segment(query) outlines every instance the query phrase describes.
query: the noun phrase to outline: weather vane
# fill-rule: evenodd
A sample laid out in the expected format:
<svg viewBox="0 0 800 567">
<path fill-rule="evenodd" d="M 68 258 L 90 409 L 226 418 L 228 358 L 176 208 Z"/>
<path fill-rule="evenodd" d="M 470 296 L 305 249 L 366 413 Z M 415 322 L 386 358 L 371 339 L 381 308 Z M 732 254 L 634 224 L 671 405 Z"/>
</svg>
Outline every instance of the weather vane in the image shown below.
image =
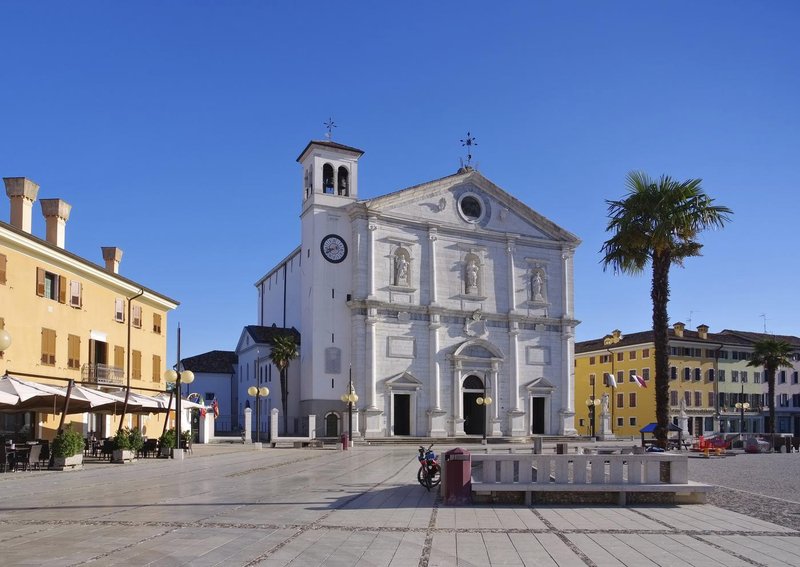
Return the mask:
<svg viewBox="0 0 800 567">
<path fill-rule="evenodd" d="M 460 140 L 463 147 L 467 147 L 467 158 L 466 167 L 470 167 L 470 165 L 472 158 L 472 147 L 478 145 L 475 137 L 473 137 L 469 131 L 468 131 L 465 139 Z"/>
<path fill-rule="evenodd" d="M 332 141 L 333 132 L 333 128 L 336 128 L 337 126 L 332 119 L 329 116 L 329 120 L 323 124 L 327 128 L 327 132 L 325 136 L 328 141 Z"/>
</svg>

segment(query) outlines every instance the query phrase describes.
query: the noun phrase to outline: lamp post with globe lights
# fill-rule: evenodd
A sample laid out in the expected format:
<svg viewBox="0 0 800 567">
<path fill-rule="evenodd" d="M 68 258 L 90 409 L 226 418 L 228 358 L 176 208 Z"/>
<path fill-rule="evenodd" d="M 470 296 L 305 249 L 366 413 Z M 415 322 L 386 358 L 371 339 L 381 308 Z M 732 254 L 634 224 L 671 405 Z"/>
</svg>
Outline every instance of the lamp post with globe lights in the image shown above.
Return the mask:
<svg viewBox="0 0 800 567">
<path fill-rule="evenodd" d="M 741 388 L 742 390 L 739 402 L 735 403 L 735 408 L 740 410 L 740 436 L 744 441 L 744 425 L 745 421 L 744 416 L 745 411 L 750 409 L 750 404 L 745 401 L 744 392 L 744 384 L 743 382 Z"/>
<path fill-rule="evenodd" d="M 0 358 L 2 358 L 5 350 L 9 348 L 12 343 L 12 338 L 10 334 L 4 329 L 0 329 Z"/>
<path fill-rule="evenodd" d="M 486 433 L 488 426 L 489 411 L 489 407 L 493 402 L 492 398 L 486 394 L 486 391 L 484 387 L 484 396 L 476 398 L 476 404 L 485 408 L 484 413 L 484 424 L 483 433 L 482 444 L 487 444 L 487 433 Z"/>
<path fill-rule="evenodd" d="M 351 447 L 353 442 L 353 418 L 352 413 L 354 404 L 358 401 L 359 397 L 355 392 L 352 379 L 352 365 L 349 372 L 349 384 L 347 393 L 342 395 L 340 399 L 348 405 L 348 416 L 349 424 L 348 428 L 349 444 L 348 446 Z"/>
<path fill-rule="evenodd" d="M 194 373 L 189 370 L 182 370 L 169 369 L 164 372 L 164 377 L 165 383 L 175 383 L 174 392 L 176 395 L 176 444 L 178 449 L 181 449 L 182 429 L 181 402 L 181 384 L 191 384 L 194 380 Z M 180 369 L 181 332 L 180 325 L 177 331 L 177 362 L 175 368 Z"/>
<path fill-rule="evenodd" d="M 247 391 L 249 395 L 256 398 L 256 425 L 255 442 L 261 442 L 260 402 L 261 402 L 260 398 L 265 397 L 269 395 L 269 389 L 264 386 L 260 387 L 254 386 L 250 386 Z"/>
</svg>

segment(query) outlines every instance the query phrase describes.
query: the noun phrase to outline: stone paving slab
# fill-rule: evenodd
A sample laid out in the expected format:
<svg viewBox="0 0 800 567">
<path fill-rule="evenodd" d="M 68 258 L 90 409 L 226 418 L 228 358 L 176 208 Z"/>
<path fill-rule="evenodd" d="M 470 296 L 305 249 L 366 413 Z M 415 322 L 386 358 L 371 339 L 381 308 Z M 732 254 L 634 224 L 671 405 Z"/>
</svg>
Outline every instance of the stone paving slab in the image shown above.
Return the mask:
<svg viewBox="0 0 800 567">
<path fill-rule="evenodd" d="M 182 461 L 150 459 L 127 465 L 91 463 L 81 471 L 0 474 L 0 566 L 23 565 L 229 566 L 250 565 L 404 567 L 495 565 L 523 566 L 644 565 L 671 566 L 800 565 L 800 533 L 787 527 L 712 505 L 642 506 L 554 506 L 492 505 L 445 507 L 435 491 L 429 492 L 416 483 L 417 464 L 413 447 L 359 447 L 350 452 L 314 449 L 266 449 L 257 452 L 243 445 L 223 449 L 195 446 L 195 454 Z"/>
</svg>

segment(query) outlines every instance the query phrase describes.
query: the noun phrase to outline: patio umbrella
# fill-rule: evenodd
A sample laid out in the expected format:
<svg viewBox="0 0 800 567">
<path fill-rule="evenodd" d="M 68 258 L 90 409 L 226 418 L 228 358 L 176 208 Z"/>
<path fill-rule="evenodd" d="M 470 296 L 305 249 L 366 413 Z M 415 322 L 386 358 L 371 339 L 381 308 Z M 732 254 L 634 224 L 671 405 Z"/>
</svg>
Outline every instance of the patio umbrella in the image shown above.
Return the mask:
<svg viewBox="0 0 800 567">
<path fill-rule="evenodd" d="M 129 409 L 134 413 L 163 413 L 167 411 L 165 402 L 157 397 L 133 392 L 131 390 L 129 397 Z M 121 395 L 124 399 L 124 394 Z"/>
<path fill-rule="evenodd" d="M 19 403 L 19 396 L 15 394 L 0 391 L 0 410 L 11 409 L 17 404 Z"/>
<path fill-rule="evenodd" d="M 25 380 L 7 374 L 0 379 L 0 392 L 17 396 L 20 401 L 12 407 L 5 411 L 34 411 L 57 414 L 66 396 L 65 390 L 51 385 Z M 88 410 L 90 406 L 89 402 L 77 401 L 74 405 L 70 404 L 69 413 L 81 413 Z"/>
<path fill-rule="evenodd" d="M 162 401 L 165 407 L 169 406 L 167 411 L 173 411 L 175 408 L 175 403 L 174 396 L 170 397 L 171 396 L 165 393 L 161 393 L 153 397 Z M 181 409 L 195 409 L 204 408 L 205 406 L 201 404 L 191 401 L 186 398 L 181 398 Z"/>
<path fill-rule="evenodd" d="M 99 413 L 102 412 L 108 412 L 116 414 L 117 410 L 121 410 L 124 403 L 124 397 L 116 393 L 106 392 L 85 387 L 75 384 L 73 388 L 71 397 L 70 406 L 74 403 L 87 402 L 90 406 L 90 411 Z M 131 399 L 128 403 L 129 409 L 141 409 L 141 406 Z"/>
</svg>

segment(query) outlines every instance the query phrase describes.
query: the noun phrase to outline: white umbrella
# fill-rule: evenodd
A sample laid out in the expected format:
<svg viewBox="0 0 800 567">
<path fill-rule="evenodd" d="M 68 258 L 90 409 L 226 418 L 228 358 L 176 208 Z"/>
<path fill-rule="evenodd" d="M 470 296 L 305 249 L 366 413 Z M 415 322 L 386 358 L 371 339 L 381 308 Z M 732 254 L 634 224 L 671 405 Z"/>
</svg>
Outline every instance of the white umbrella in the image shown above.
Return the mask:
<svg viewBox="0 0 800 567">
<path fill-rule="evenodd" d="M 166 408 L 168 405 L 168 411 L 172 411 L 175 406 L 175 398 L 174 394 L 171 399 L 169 394 L 164 393 L 160 393 L 153 398 L 160 399 L 163 403 Z M 181 409 L 197 409 L 206 407 L 202 404 L 196 403 L 182 397 L 181 400 Z"/>
<path fill-rule="evenodd" d="M 56 386 L 24 380 L 7 374 L 0 379 L 0 391 L 13 396 L 17 396 L 19 401 L 11 409 L 15 411 L 34 411 L 54 413 L 58 413 L 66 395 L 65 391 Z M 79 400 L 75 407 L 69 407 L 70 412 L 80 413 L 89 409 L 89 404 Z"/>
<path fill-rule="evenodd" d="M 85 387 L 75 384 L 72 390 L 70 405 L 76 400 L 90 404 L 90 411 L 95 412 L 107 412 L 116 413 L 121 410 L 124 405 L 124 394 L 121 396 L 117 393 L 106 392 Z M 128 403 L 128 410 L 140 410 L 142 406 L 131 398 Z"/>
</svg>

